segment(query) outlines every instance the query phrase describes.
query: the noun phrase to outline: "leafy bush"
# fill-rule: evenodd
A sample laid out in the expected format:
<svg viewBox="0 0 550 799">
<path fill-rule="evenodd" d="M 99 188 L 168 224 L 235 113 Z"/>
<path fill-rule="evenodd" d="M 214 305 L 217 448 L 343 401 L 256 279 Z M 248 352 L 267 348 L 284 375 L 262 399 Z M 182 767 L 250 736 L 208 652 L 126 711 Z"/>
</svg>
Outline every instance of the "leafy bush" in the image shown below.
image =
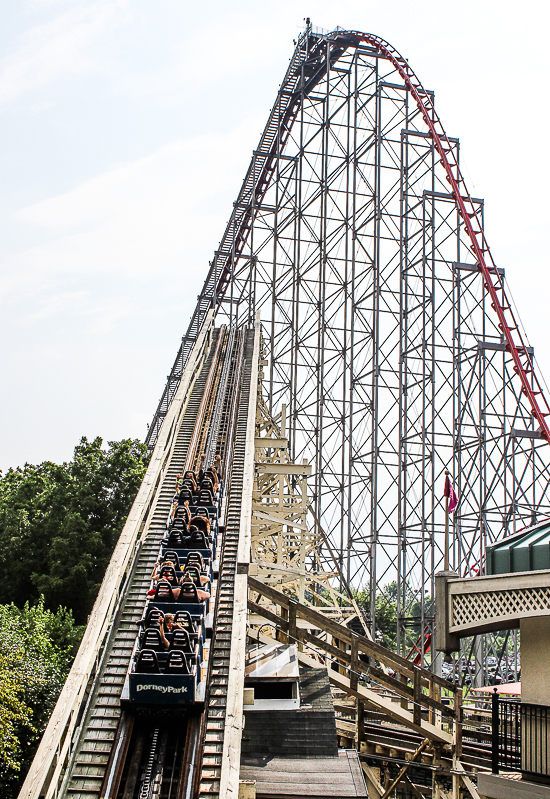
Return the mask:
<svg viewBox="0 0 550 799">
<path fill-rule="evenodd" d="M 55 613 L 45 609 L 42 597 L 37 604 L 31 607 L 28 602 L 21 610 L 12 604 L 0 606 L 0 794 L 6 799 L 16 797 L 20 788 L 22 776 L 26 773 L 69 670 L 84 629 L 76 626 L 70 612 L 62 608 Z"/>
</svg>

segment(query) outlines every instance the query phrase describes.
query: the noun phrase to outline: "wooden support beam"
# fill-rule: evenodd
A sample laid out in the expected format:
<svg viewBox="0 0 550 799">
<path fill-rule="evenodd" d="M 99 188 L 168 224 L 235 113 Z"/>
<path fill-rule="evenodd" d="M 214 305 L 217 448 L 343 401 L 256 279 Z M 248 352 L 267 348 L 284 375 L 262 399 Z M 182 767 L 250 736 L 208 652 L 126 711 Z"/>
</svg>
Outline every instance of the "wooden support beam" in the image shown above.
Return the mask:
<svg viewBox="0 0 550 799">
<path fill-rule="evenodd" d="M 425 739 L 416 750 L 411 759 L 406 765 L 402 767 L 397 776 L 383 794 L 381 799 L 387 799 L 409 769 L 413 762 L 417 761 L 422 753 L 430 743 L 429 739 Z"/>
<path fill-rule="evenodd" d="M 456 693 L 454 699 L 454 709 L 457 722 L 455 729 L 454 752 L 456 757 L 459 758 L 462 753 L 462 722 L 463 718 L 462 713 L 462 702 L 463 698 L 462 693 Z"/>
<path fill-rule="evenodd" d="M 350 679 L 330 669 L 328 673 L 330 682 L 347 693 L 367 702 L 396 722 L 409 728 L 431 740 L 438 741 L 451 747 L 453 743 L 453 737 L 450 733 L 438 728 L 423 719 L 420 725 L 415 722 L 412 713 L 403 709 L 396 703 L 361 685 L 354 690 L 350 687 Z M 308 657 L 309 662 L 314 660 Z"/>
<path fill-rule="evenodd" d="M 372 657 L 387 666 L 404 674 L 412 680 L 414 672 L 414 668 L 410 661 L 363 636 L 357 635 L 358 650 Z M 297 616 L 311 622 L 313 626 L 323 629 L 332 636 L 351 645 L 353 632 L 344 626 L 313 609 L 298 603 L 297 608 Z M 274 588 L 265 584 L 253 577 L 249 576 L 249 587 L 272 601 L 280 607 L 288 610 L 290 598 L 286 595 Z M 460 689 L 424 668 L 418 667 L 422 679 L 422 684 L 427 688 L 432 680 L 453 694 Z"/>
<path fill-rule="evenodd" d="M 404 779 L 418 799 L 426 799 L 425 794 L 422 793 L 417 786 L 413 783 L 408 774 L 404 774 Z"/>
<path fill-rule="evenodd" d="M 278 475 L 303 475 L 310 476 L 312 472 L 312 468 L 311 464 L 275 463 L 264 463 L 260 462 L 256 464 L 256 471 L 260 473 Z"/>
<path fill-rule="evenodd" d="M 421 715 L 422 707 L 421 703 L 423 697 L 422 693 L 421 676 L 419 669 L 415 666 L 414 670 L 413 689 L 413 717 L 415 724 L 420 725 L 422 717 Z"/>
<path fill-rule="evenodd" d="M 261 616 L 271 622 L 276 626 L 282 627 L 285 631 L 289 623 L 284 620 L 275 614 L 251 600 L 248 598 L 248 609 L 257 614 Z"/>
<path fill-rule="evenodd" d="M 357 749 L 357 750 L 361 752 L 361 744 L 365 737 L 365 724 L 364 720 L 365 712 L 365 706 L 364 702 L 360 698 L 356 698 L 357 707 L 356 708 Z"/>
<path fill-rule="evenodd" d="M 284 449 L 288 449 L 288 439 L 286 438 L 255 437 L 254 443 L 256 448 L 266 448 Z"/>
<path fill-rule="evenodd" d="M 297 616 L 296 607 L 297 603 L 291 600 L 289 604 L 288 619 L 288 634 L 289 644 L 294 644 L 298 643 Z"/>
<path fill-rule="evenodd" d="M 371 799 L 380 799 L 385 791 L 376 776 L 373 769 L 363 761 L 360 761 L 361 767 L 364 773 L 367 784 L 368 794 Z"/>
<path fill-rule="evenodd" d="M 454 764 L 454 768 L 459 771 L 459 775 L 467 789 L 473 798 L 474 799 L 480 799 L 480 796 L 475 785 L 473 783 L 469 776 L 466 773 L 463 766 L 460 761 L 456 760 Z"/>
<path fill-rule="evenodd" d="M 358 649 L 357 636 L 353 636 L 351 643 L 350 670 L 349 674 L 350 676 L 350 685 L 355 691 L 358 686 L 359 658 L 359 653 Z"/>
</svg>

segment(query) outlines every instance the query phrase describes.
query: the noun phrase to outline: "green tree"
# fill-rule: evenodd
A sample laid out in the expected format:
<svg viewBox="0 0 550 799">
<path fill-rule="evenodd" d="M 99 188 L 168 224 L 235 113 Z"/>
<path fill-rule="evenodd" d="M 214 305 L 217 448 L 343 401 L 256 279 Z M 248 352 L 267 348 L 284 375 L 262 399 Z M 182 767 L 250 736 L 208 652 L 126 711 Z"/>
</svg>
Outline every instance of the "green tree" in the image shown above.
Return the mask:
<svg viewBox="0 0 550 799">
<path fill-rule="evenodd" d="M 42 597 L 35 606 L 30 606 L 27 602 L 21 610 L 14 605 L 0 605 L 0 795 L 5 799 L 15 799 L 66 677 L 84 628 L 76 626 L 70 612 L 63 608 L 54 613 L 45 609 Z"/>
<path fill-rule="evenodd" d="M 84 623 L 91 609 L 113 550 L 147 466 L 148 457 L 145 445 L 134 439 L 108 443 L 106 450 L 100 437 L 91 442 L 83 437 L 75 450 L 73 460 L 60 465 L 49 462 L 9 470 L 4 476 L 0 475 L 0 602 L 13 602 L 21 608 L 27 601 L 34 602 L 43 594 L 46 608 L 54 610 L 61 606 L 71 609 L 77 622 Z"/>
<path fill-rule="evenodd" d="M 397 630 L 397 584 L 393 582 L 382 588 L 377 594 L 375 598 L 375 616 L 377 629 L 380 634 L 380 643 L 390 649 L 395 649 Z M 362 610 L 365 618 L 370 619 L 370 592 L 361 590 L 355 593 L 355 598 L 359 606 Z"/>
</svg>

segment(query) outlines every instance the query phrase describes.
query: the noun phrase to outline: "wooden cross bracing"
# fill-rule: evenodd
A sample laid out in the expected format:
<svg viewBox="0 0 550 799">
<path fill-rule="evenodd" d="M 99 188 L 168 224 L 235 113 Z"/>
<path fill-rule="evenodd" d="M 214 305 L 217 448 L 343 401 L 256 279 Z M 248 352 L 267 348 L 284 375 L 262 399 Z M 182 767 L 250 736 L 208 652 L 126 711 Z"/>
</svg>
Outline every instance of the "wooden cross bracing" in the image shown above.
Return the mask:
<svg viewBox="0 0 550 799">
<path fill-rule="evenodd" d="M 272 417 L 259 389 L 258 394 L 255 447 L 255 474 L 253 496 L 250 574 L 267 584 L 275 586 L 295 597 L 300 602 L 344 623 L 360 616 L 358 607 L 350 592 L 341 591 L 341 580 L 335 563 L 332 568 L 321 555 L 326 543 L 323 533 L 307 524 L 309 505 L 307 489 L 307 478 L 311 473 L 311 464 L 296 464 L 291 461 L 286 433 L 286 410 L 284 405 L 278 417 Z"/>
</svg>

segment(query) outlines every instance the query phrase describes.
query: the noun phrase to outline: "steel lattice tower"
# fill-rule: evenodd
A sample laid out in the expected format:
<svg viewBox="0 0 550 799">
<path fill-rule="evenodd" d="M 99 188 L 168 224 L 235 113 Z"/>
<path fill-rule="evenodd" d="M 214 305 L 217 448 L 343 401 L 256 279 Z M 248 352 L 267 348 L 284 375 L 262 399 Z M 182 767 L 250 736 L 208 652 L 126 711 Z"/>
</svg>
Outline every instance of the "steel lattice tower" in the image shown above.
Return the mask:
<svg viewBox="0 0 550 799">
<path fill-rule="evenodd" d="M 370 589 L 372 620 L 376 589 L 397 580 L 401 634 L 412 602 L 420 602 L 422 630 L 432 624 L 427 597 L 433 596 L 434 574 L 442 568 L 444 524 L 443 473 L 449 468 L 462 501 L 453 518 L 451 566 L 464 575 L 482 569 L 485 544 L 517 530 L 550 512 L 548 407 L 536 373 L 532 351 L 516 321 L 502 271 L 495 266 L 483 232 L 483 200 L 470 197 L 460 171 L 458 139 L 447 137 L 435 110 L 433 94 L 423 88 L 406 60 L 378 36 L 338 29 L 329 33 L 310 28 L 301 36 L 239 194 L 149 432 L 148 443 L 153 444 L 178 382 L 187 356 L 209 309 L 216 308 L 219 318 L 237 326 L 251 323 L 260 311 L 268 357 L 264 384 L 273 410 L 286 403 L 293 459 L 307 458 L 314 466 L 314 505 L 351 584 Z"/>
</svg>

